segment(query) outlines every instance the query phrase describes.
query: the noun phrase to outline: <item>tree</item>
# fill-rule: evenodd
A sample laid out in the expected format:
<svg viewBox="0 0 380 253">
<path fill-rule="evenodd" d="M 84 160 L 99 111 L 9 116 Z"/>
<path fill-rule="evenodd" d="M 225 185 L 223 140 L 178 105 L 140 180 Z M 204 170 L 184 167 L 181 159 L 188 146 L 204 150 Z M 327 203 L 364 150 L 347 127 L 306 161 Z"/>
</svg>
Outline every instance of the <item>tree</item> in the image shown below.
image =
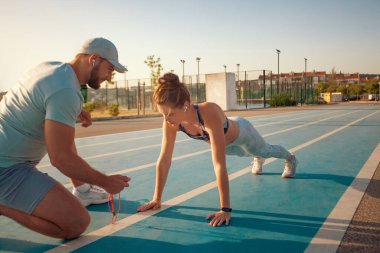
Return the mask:
<svg viewBox="0 0 380 253">
<path fill-rule="evenodd" d="M 319 83 L 316 85 L 316 89 L 317 89 L 319 93 L 325 93 L 327 90 L 329 86 L 327 83 Z"/>
<path fill-rule="evenodd" d="M 144 62 L 149 68 L 151 72 L 150 76 L 151 78 L 151 82 L 152 92 L 154 89 L 157 85 L 158 78 L 159 78 L 163 69 L 161 64 L 160 61 L 160 57 L 155 58 L 155 55 L 149 55 L 151 56 L 147 56 L 147 58 Z"/>
<path fill-rule="evenodd" d="M 364 89 L 362 85 L 355 84 L 351 84 L 353 85 L 350 85 L 349 90 L 350 94 L 355 94 L 357 96 L 361 95 L 363 93 Z"/>
<path fill-rule="evenodd" d="M 329 92 L 336 92 L 338 87 L 339 86 L 333 85 L 329 85 L 329 86 L 326 91 Z"/>
<path fill-rule="evenodd" d="M 334 66 L 331 71 L 331 73 L 332 74 L 328 75 L 327 79 L 327 83 L 330 85 L 336 84 L 335 83 L 336 71 Z"/>
<path fill-rule="evenodd" d="M 158 84 L 158 79 L 160 76 L 163 69 L 163 68 L 160 62 L 160 57 L 157 57 L 157 60 L 154 55 L 149 55 L 151 56 L 147 56 L 147 58 L 144 62 L 149 68 L 151 72 L 151 89 L 152 93 L 153 93 Z M 155 111 L 157 111 L 157 108 L 155 104 L 154 105 L 153 96 L 151 101 Z"/>
<path fill-rule="evenodd" d="M 378 94 L 379 92 L 379 84 L 378 86 L 379 79 L 375 79 L 375 80 L 368 81 L 365 86 L 364 90 L 369 94 Z"/>
</svg>

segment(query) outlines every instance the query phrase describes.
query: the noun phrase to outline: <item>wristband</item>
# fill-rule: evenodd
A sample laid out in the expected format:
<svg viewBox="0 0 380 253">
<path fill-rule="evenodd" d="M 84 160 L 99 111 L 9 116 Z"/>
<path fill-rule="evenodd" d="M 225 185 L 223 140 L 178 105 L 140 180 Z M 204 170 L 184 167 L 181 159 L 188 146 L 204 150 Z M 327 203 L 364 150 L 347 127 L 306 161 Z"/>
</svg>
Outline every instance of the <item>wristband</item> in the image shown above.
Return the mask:
<svg viewBox="0 0 380 253">
<path fill-rule="evenodd" d="M 230 208 L 224 207 L 223 206 L 220 210 L 224 212 L 232 212 L 232 209 Z"/>
</svg>

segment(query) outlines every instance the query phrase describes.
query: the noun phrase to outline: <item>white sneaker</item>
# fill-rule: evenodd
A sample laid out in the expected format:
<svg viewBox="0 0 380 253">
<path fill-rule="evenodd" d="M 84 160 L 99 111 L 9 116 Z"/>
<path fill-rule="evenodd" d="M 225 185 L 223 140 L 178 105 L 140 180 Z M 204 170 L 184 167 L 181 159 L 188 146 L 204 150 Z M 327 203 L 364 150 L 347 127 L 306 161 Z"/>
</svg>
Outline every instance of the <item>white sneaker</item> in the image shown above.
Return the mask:
<svg viewBox="0 0 380 253">
<path fill-rule="evenodd" d="M 262 168 L 265 161 L 265 159 L 263 158 L 258 157 L 254 157 L 254 158 L 251 165 L 252 165 L 252 169 L 251 170 L 253 174 L 257 175 L 262 174 Z"/>
<path fill-rule="evenodd" d="M 93 185 L 91 185 L 86 183 L 82 185 L 73 189 L 72 194 L 77 197 L 84 207 L 92 204 L 100 204 L 108 202 L 108 198 L 109 194 L 105 190 L 100 187 Z"/>
<path fill-rule="evenodd" d="M 282 177 L 285 178 L 293 178 L 295 176 L 296 170 L 296 169 L 298 162 L 295 156 L 293 154 L 291 157 L 286 160 L 285 164 L 285 168 L 282 174 Z"/>
</svg>

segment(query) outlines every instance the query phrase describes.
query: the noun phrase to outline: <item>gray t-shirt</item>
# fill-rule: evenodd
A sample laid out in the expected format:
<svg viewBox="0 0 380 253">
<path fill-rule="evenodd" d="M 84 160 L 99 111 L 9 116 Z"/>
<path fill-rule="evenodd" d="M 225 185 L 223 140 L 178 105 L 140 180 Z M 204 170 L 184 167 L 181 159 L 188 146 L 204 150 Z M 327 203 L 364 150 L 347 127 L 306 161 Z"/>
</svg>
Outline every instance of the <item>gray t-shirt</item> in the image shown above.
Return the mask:
<svg viewBox="0 0 380 253">
<path fill-rule="evenodd" d="M 0 103 L 0 167 L 8 167 L 15 164 L 30 161 L 40 161 L 46 153 L 44 133 L 44 125 L 45 119 L 53 120 L 67 125 L 71 127 L 75 127 L 76 120 L 82 109 L 83 102 L 83 98 L 80 92 L 80 85 L 76 75 L 70 64 L 59 62 L 45 62 L 28 71 L 18 82 L 18 86 L 11 90 L 5 95 Z"/>
</svg>

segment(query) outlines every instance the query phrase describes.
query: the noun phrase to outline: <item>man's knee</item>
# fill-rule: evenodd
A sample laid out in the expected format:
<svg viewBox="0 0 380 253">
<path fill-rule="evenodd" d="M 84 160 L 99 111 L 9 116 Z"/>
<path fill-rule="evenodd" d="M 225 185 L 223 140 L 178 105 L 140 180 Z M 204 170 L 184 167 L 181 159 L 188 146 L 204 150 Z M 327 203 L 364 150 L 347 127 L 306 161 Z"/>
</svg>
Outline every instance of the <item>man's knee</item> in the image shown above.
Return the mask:
<svg viewBox="0 0 380 253">
<path fill-rule="evenodd" d="M 87 211 L 82 213 L 68 220 L 63 229 L 64 231 L 63 239 L 73 239 L 80 236 L 86 230 L 89 225 L 90 221 L 90 217 Z"/>
</svg>

